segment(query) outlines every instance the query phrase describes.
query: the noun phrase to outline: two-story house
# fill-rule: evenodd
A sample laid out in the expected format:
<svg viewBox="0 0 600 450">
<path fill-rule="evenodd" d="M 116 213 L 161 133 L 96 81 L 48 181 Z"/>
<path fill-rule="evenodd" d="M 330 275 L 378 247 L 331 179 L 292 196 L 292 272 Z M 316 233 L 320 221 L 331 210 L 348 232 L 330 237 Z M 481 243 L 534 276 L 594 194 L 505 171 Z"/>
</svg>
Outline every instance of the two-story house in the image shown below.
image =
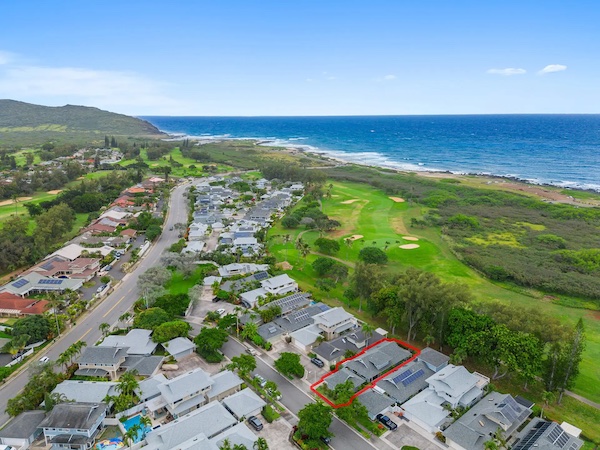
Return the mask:
<svg viewBox="0 0 600 450">
<path fill-rule="evenodd" d="M 107 405 L 103 403 L 67 403 L 56 404 L 52 410 L 39 426 L 43 431 L 46 445 L 50 445 L 50 450 L 88 450 L 93 448 L 95 439 L 102 427 L 102 423 L 106 415 Z"/>
<path fill-rule="evenodd" d="M 199 368 L 195 370 L 185 373 L 167 381 L 158 386 L 161 395 L 165 402 L 165 407 L 175 419 L 194 410 L 207 403 L 206 393 L 207 394 L 214 382 L 208 374 Z"/>
<path fill-rule="evenodd" d="M 128 347 L 102 347 L 94 346 L 92 347 L 87 347 L 82 354 L 76 361 L 80 368 L 76 371 L 76 375 L 105 377 L 103 376 L 107 376 L 112 380 L 116 380 L 118 377 L 117 373 L 121 368 L 128 354 Z"/>
<path fill-rule="evenodd" d="M 357 327 L 357 319 L 351 314 L 347 312 L 341 307 L 336 307 L 323 312 L 323 313 L 314 316 L 314 322 L 324 333 L 325 338 L 328 340 L 334 339 L 344 332 Z"/>
</svg>

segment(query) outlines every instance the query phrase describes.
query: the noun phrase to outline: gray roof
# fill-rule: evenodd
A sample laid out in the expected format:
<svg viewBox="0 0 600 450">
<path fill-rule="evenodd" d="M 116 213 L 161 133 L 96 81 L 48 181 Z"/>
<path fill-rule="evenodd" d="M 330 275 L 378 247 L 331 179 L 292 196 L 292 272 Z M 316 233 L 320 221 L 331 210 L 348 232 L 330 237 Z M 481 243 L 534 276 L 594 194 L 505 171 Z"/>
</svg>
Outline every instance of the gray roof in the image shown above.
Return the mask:
<svg viewBox="0 0 600 450">
<path fill-rule="evenodd" d="M 162 363 L 164 359 L 162 356 L 128 356 L 125 360 L 121 367 L 127 369 L 127 371 L 137 371 L 138 374 L 142 376 L 152 376 L 156 371 Z"/>
<path fill-rule="evenodd" d="M 163 347 L 172 355 L 176 355 L 183 352 L 188 351 L 191 349 L 195 349 L 196 345 L 188 339 L 184 337 L 177 337 L 163 344 Z"/>
<path fill-rule="evenodd" d="M 330 360 L 336 357 L 344 354 L 347 349 L 357 353 L 363 348 L 355 344 L 362 343 L 362 339 L 365 339 L 365 345 L 366 343 L 366 337 L 361 329 L 357 329 L 335 339 L 330 341 L 321 343 L 320 345 L 313 349 L 314 352 L 325 359 Z M 376 342 L 383 338 L 384 336 L 374 331 L 372 335 L 368 339 L 368 343 L 371 344 Z"/>
<path fill-rule="evenodd" d="M 361 403 L 366 407 L 369 415 L 372 419 L 378 414 L 396 402 L 394 400 L 372 389 L 368 389 L 363 393 L 358 396 L 357 399 Z"/>
<path fill-rule="evenodd" d="M 260 281 L 271 276 L 265 271 L 261 271 L 254 274 L 248 276 L 244 278 L 236 280 L 231 280 L 227 281 L 220 286 L 220 289 L 229 292 L 236 291 L 240 291 L 243 287 L 244 283 L 249 282 Z"/>
<path fill-rule="evenodd" d="M 244 417 L 265 406 L 266 402 L 259 397 L 250 388 L 246 388 L 222 400 L 223 405 L 237 417 L 240 418 Z"/>
<path fill-rule="evenodd" d="M 67 399 L 78 402 L 95 403 L 102 402 L 107 395 L 115 395 L 115 386 L 119 383 L 113 382 L 87 381 L 74 380 L 65 380 L 56 386 L 52 393 L 63 394 Z"/>
<path fill-rule="evenodd" d="M 160 395 L 160 391 L 158 387 L 161 384 L 168 381 L 166 377 L 161 373 L 160 373 L 139 382 L 139 386 L 136 390 L 137 395 L 144 401 L 154 398 Z"/>
<path fill-rule="evenodd" d="M 515 450 L 527 450 L 534 448 L 537 450 L 578 450 L 582 447 L 584 442 L 580 439 L 569 434 L 557 423 L 553 422 L 549 422 L 539 418 L 534 418 L 521 432 L 518 436 L 518 441 L 511 447 Z"/>
<path fill-rule="evenodd" d="M 146 436 L 147 445 L 141 448 L 151 450 L 170 450 L 191 439 L 201 434 L 205 435 L 209 438 L 213 437 L 236 424 L 237 420 L 227 411 L 221 403 L 217 402 L 212 402 L 208 404 L 154 430 Z"/>
<path fill-rule="evenodd" d="M 226 370 L 216 374 L 212 376 L 213 384 L 208 394 L 209 397 L 215 397 L 237 386 L 241 386 L 243 382 L 236 374 L 228 370 Z"/>
<path fill-rule="evenodd" d="M 159 386 L 162 395 L 168 403 L 173 403 L 187 396 L 211 386 L 213 382 L 209 375 L 201 369 L 197 368 L 195 370 L 185 373 L 174 378 Z"/>
<path fill-rule="evenodd" d="M 54 406 L 53 410 L 49 414 L 40 424 L 40 428 L 84 429 L 89 430 L 106 411 L 107 407 L 106 403 L 61 403 Z"/>
<path fill-rule="evenodd" d="M 32 410 L 34 411 L 26 411 L 13 418 L 0 432 L 0 438 L 4 438 L 27 439 L 34 434 L 45 417 L 45 411 Z"/>
<path fill-rule="evenodd" d="M 427 379 L 434 373 L 424 362 L 416 361 L 412 361 L 394 372 L 377 382 L 377 386 L 385 391 L 387 395 L 391 397 L 400 404 L 404 403 L 414 395 L 428 387 Z"/>
<path fill-rule="evenodd" d="M 478 378 L 467 370 L 464 366 L 456 366 L 451 364 L 429 377 L 427 381 L 434 390 L 439 393 L 442 393 L 449 397 L 456 398 L 457 400 L 477 386 Z"/>
<path fill-rule="evenodd" d="M 439 367 L 448 362 L 450 358 L 446 355 L 440 352 L 429 347 L 423 349 L 418 357 L 418 360 L 426 362 L 435 367 Z"/>
<path fill-rule="evenodd" d="M 260 309 L 265 309 L 272 306 L 279 306 L 283 312 L 280 314 L 284 315 L 296 310 L 303 308 L 310 303 L 309 299 L 311 295 L 310 293 L 294 293 L 294 294 L 287 296 L 269 303 L 268 305 L 263 305 Z"/>
<path fill-rule="evenodd" d="M 335 307 L 319 314 L 315 316 L 315 323 L 320 323 L 328 327 L 332 327 L 347 320 L 351 319 L 355 316 L 345 311 L 342 307 Z"/>
<path fill-rule="evenodd" d="M 286 331 L 279 326 L 279 325 L 274 322 L 269 322 L 262 325 L 258 327 L 258 333 L 263 339 L 268 340 L 280 335 Z"/>
<path fill-rule="evenodd" d="M 261 281 L 262 287 L 270 287 L 276 289 L 280 287 L 284 286 L 290 283 L 295 283 L 295 280 L 291 278 L 288 274 L 282 274 L 271 278 L 266 279 Z"/>
<path fill-rule="evenodd" d="M 337 385 L 342 384 L 349 380 L 353 383 L 354 387 L 356 388 L 365 382 L 365 380 L 343 366 L 341 369 L 326 377 L 324 381 L 329 389 L 334 389 Z"/>
<path fill-rule="evenodd" d="M 73 290 L 77 290 L 83 285 L 84 281 L 83 279 L 53 278 L 43 276 L 36 272 L 32 272 L 28 274 L 21 276 L 14 280 L 0 287 L 0 292 L 8 292 L 13 294 L 22 296 L 27 294 L 32 291 L 63 291 L 67 289 Z"/>
<path fill-rule="evenodd" d="M 410 357 L 411 353 L 394 342 L 385 341 L 371 348 L 360 356 L 352 360 L 345 362 L 343 365 L 367 380 L 370 380 L 390 369 L 396 366 L 402 361 Z"/>
<path fill-rule="evenodd" d="M 520 405 L 510 395 L 493 392 L 482 399 L 448 428 L 444 432 L 445 436 L 465 448 L 472 450 L 484 450 L 484 444 L 500 427 L 508 439 L 524 422 L 532 411 Z"/>
<path fill-rule="evenodd" d="M 294 311 L 282 317 L 278 317 L 273 322 L 287 332 L 293 332 L 303 328 L 314 323 L 314 316 L 322 312 L 322 310 L 317 305 L 311 306 Z"/>
<path fill-rule="evenodd" d="M 119 361 L 127 356 L 127 348 L 113 347 L 102 347 L 95 346 L 91 347 L 86 347 L 82 355 L 75 361 L 80 364 L 99 364 L 112 365 L 118 363 Z"/>
<path fill-rule="evenodd" d="M 218 446 L 222 446 L 224 440 L 228 439 L 232 447 L 236 445 L 242 445 L 249 449 L 254 448 L 254 444 L 258 437 L 251 431 L 245 423 L 238 423 L 238 424 L 220 434 L 211 440 L 213 442 Z"/>
<path fill-rule="evenodd" d="M 75 375 L 79 376 L 98 377 L 106 377 L 108 376 L 108 372 L 109 371 L 98 368 L 92 369 L 87 368 L 85 369 L 80 369 L 76 370 Z"/>
<path fill-rule="evenodd" d="M 153 353 L 157 345 L 157 344 L 153 342 L 151 338 L 152 330 L 138 329 L 133 329 L 123 336 L 115 335 L 108 336 L 97 346 L 104 347 L 128 347 L 127 354 L 130 355 L 149 355 Z"/>
</svg>

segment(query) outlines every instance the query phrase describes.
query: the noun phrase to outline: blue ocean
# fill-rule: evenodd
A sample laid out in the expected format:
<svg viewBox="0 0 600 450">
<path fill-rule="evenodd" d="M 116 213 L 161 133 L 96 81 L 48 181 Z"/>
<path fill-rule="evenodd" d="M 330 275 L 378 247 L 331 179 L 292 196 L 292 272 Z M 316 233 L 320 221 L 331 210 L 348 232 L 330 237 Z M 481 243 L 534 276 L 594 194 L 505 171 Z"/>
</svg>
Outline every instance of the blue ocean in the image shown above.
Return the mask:
<svg viewBox="0 0 600 450">
<path fill-rule="evenodd" d="M 449 171 L 454 173 L 495 175 L 516 178 L 535 183 L 600 191 L 600 115 L 463 115 L 455 116 L 274 117 L 143 117 L 163 131 L 205 139 L 252 138 L 267 141 L 279 145 L 296 147 L 357 163 L 417 171 Z"/>
</svg>

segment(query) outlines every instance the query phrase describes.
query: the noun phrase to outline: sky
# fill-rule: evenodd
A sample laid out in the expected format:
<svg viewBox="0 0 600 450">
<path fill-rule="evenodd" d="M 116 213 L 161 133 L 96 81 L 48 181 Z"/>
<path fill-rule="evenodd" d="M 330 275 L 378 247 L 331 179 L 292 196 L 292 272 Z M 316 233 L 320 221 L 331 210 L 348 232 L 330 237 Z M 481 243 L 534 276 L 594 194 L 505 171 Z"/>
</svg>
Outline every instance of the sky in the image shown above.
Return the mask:
<svg viewBox="0 0 600 450">
<path fill-rule="evenodd" d="M 227 116 L 557 113 L 600 113 L 600 1 L 513 0 L 491 1 L 317 0 L 122 1 L 4 0 L 0 8 L 0 97 L 53 106 L 72 104 L 92 106 L 131 115 Z"/>
</svg>

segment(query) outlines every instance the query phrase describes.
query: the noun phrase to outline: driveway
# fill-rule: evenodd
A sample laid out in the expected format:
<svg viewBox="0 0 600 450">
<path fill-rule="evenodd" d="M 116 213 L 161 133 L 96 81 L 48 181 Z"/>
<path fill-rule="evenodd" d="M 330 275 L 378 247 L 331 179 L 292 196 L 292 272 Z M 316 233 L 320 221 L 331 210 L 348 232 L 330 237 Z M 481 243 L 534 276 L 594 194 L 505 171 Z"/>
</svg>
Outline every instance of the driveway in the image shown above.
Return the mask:
<svg viewBox="0 0 600 450">
<path fill-rule="evenodd" d="M 398 448 L 402 448 L 404 446 L 410 446 L 415 447 L 421 450 L 439 450 L 445 448 L 441 443 L 438 446 L 436 443 L 432 442 L 411 428 L 405 423 L 398 423 L 402 420 L 395 420 L 399 425 L 396 431 L 390 431 L 385 434 L 383 439 L 388 441 Z"/>
</svg>

